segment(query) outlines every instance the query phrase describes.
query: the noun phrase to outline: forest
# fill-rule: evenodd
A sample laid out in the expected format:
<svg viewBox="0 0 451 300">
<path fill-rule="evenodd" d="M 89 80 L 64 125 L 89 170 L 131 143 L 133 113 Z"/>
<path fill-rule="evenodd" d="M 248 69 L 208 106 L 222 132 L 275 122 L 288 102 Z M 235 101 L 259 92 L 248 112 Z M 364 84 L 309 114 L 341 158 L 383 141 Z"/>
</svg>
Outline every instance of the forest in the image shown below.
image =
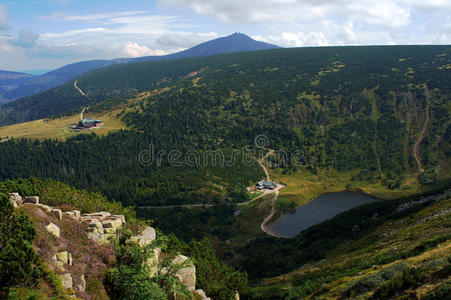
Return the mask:
<svg viewBox="0 0 451 300">
<path fill-rule="evenodd" d="M 451 166 L 450 79 L 450 48 L 446 46 L 395 46 L 391 47 L 342 47 L 283 49 L 160 62 L 149 62 L 116 66 L 93 71 L 78 78 L 78 84 L 89 97 L 82 97 L 70 83 L 38 95 L 12 102 L 0 108 L 2 124 L 45 117 L 53 117 L 80 109 L 84 105 L 91 104 L 91 110 L 107 110 L 120 105 L 126 105 L 119 117 L 129 128 L 103 136 L 92 134 L 76 136 L 65 141 L 13 139 L 0 144 L 0 179 L 18 178 L 32 175 L 42 179 L 51 178 L 82 188 L 99 192 L 127 206 L 161 205 L 195 203 L 236 203 L 246 200 L 245 188 L 264 176 L 257 162 L 246 164 L 246 149 L 256 150 L 255 137 L 264 135 L 268 148 L 287 153 L 299 153 L 297 157 L 289 156 L 278 166 L 288 171 L 299 167 L 314 173 L 319 169 L 332 168 L 340 172 L 352 172 L 353 178 L 369 182 L 380 181 L 389 189 L 399 189 L 407 176 L 418 173 L 421 184 L 432 184 L 448 179 Z M 232 166 L 219 166 L 212 163 L 187 163 L 185 159 L 193 150 L 200 158 L 210 151 L 220 151 L 226 162 L 239 153 Z M 157 153 L 166 153 L 160 161 L 145 166 L 139 161 L 141 153 L 150 147 Z M 127 102 L 134 94 L 155 90 L 161 91 L 139 101 Z M 416 149 L 421 165 L 414 159 L 413 151 L 428 116 L 426 133 Z M 177 161 L 167 155 L 170 151 L 179 153 Z"/>
</svg>

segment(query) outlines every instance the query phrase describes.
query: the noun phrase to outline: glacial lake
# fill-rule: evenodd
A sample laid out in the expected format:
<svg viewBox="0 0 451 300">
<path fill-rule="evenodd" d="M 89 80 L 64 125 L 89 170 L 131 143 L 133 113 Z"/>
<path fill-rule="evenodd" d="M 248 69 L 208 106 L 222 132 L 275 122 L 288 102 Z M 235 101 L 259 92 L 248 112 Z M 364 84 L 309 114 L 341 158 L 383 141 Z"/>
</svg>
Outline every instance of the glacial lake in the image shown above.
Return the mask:
<svg viewBox="0 0 451 300">
<path fill-rule="evenodd" d="M 342 212 L 349 210 L 355 207 L 374 202 L 379 201 L 379 199 L 373 197 L 362 193 L 345 191 L 345 192 L 330 193 L 322 194 L 310 202 L 297 208 L 292 212 L 287 213 L 280 219 L 269 226 L 273 231 L 284 237 L 291 238 L 310 227 L 335 216 Z"/>
</svg>

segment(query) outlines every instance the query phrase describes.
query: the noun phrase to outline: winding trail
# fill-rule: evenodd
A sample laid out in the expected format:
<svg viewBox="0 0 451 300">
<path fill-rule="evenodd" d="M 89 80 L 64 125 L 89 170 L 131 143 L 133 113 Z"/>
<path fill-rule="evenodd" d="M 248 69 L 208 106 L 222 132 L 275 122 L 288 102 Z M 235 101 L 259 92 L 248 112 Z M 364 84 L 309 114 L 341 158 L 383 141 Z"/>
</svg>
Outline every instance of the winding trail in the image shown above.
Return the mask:
<svg viewBox="0 0 451 300">
<path fill-rule="evenodd" d="M 419 148 L 422 141 L 425 135 L 427 128 L 428 125 L 430 121 L 430 116 L 429 112 L 430 108 L 429 103 L 431 98 L 431 94 L 426 85 L 425 86 L 425 92 L 428 102 L 427 100 L 426 113 L 426 119 L 423 125 L 423 127 L 414 146 L 412 150 L 412 153 L 415 159 L 418 166 L 419 172 L 422 173 L 424 172 L 424 169 L 422 165 L 421 159 L 419 155 Z"/>
<path fill-rule="evenodd" d="M 83 120 L 83 116 L 85 111 L 86 111 L 86 107 L 84 107 L 81 112 L 80 115 L 80 120 Z"/>
<path fill-rule="evenodd" d="M 264 232 L 268 235 L 279 238 L 283 238 L 284 237 L 278 234 L 268 227 L 267 228 L 267 224 L 271 219 L 274 215 L 276 211 L 275 206 L 275 204 L 278 198 L 279 192 L 280 189 L 284 187 L 284 185 L 277 184 L 277 186 L 274 190 L 274 194 L 275 194 L 272 200 L 271 201 L 271 210 L 270 214 L 266 216 L 260 226 L 262 231 Z"/>
<path fill-rule="evenodd" d="M 78 80 L 75 80 L 74 83 L 74 88 L 78 90 L 82 96 L 87 97 L 85 93 L 79 88 L 77 84 L 78 82 Z"/>
</svg>

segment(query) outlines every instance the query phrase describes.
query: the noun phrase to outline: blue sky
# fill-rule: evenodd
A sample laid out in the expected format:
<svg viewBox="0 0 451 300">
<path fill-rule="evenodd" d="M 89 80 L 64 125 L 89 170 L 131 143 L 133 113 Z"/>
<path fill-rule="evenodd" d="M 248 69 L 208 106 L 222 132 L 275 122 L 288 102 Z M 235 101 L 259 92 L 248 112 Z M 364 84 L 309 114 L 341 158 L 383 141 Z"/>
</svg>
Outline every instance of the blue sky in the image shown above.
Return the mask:
<svg viewBox="0 0 451 300">
<path fill-rule="evenodd" d="M 30 70 L 48 70 L 81 60 L 158 55 L 176 52 L 193 46 L 199 43 L 236 32 L 243 32 L 256 39 L 287 47 L 346 45 L 407 44 L 451 44 L 451 0 L 236 0 L 37 0 L 0 0 L 0 69 L 17 71 Z"/>
</svg>

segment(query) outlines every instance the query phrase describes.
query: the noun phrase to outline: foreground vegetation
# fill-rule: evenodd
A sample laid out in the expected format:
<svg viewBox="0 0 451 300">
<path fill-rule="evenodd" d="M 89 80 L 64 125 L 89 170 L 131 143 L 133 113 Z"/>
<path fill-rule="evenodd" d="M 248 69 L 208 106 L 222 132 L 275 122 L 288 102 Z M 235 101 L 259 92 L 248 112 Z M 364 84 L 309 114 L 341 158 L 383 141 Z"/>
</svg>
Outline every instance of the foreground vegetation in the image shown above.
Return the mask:
<svg viewBox="0 0 451 300">
<path fill-rule="evenodd" d="M 99 246 L 94 249 L 86 249 L 87 241 L 82 232 L 69 222 L 61 224 L 63 231 L 75 233 L 66 235 L 67 242 L 74 247 L 71 252 L 88 257 L 89 267 L 87 273 L 88 288 L 86 295 L 98 299 L 167 299 L 167 294 L 189 295 L 188 290 L 173 276 L 177 270 L 174 266 L 166 263 L 167 272 L 148 280 L 148 266 L 144 263 L 153 253 L 153 247 L 160 247 L 167 256 L 182 254 L 190 256 L 196 267 L 197 286 L 216 299 L 229 299 L 238 291 L 244 294 L 248 292 L 247 277 L 245 273 L 237 272 L 218 259 L 212 246 L 207 240 L 187 244 L 178 240 L 175 235 L 165 236 L 160 233 L 155 243 L 143 248 L 126 243 L 132 231 L 136 232 L 145 223 L 134 218 L 134 210 L 123 208 L 120 204 L 108 201 L 99 194 L 81 191 L 51 180 L 41 181 L 35 178 L 0 182 L 0 212 L 2 219 L 0 226 L 0 298 L 9 297 L 9 299 L 44 299 L 49 298 L 64 299 L 65 295 L 58 276 L 51 270 L 41 256 L 52 247 L 55 239 L 42 227 L 42 215 L 33 210 L 33 205 L 14 210 L 7 194 L 13 191 L 25 195 L 39 195 L 42 203 L 65 209 L 78 209 L 83 212 L 106 211 L 113 213 L 126 215 L 128 229 L 121 234 L 113 252 L 111 247 Z M 36 254 L 35 249 L 41 249 L 40 255 Z M 97 255 L 103 259 L 97 262 Z"/>
<path fill-rule="evenodd" d="M 438 299 L 450 293 L 451 259 L 450 255 L 451 243 L 451 195 L 449 190 L 434 201 L 402 206 L 406 203 L 415 203 L 420 197 L 390 201 L 377 202 L 350 210 L 305 231 L 292 240 L 277 240 L 270 238 L 261 238 L 243 247 L 240 252 L 244 261 L 242 268 L 248 271 L 249 279 L 259 282 L 259 278 L 266 278 L 251 293 L 253 299 L 291 299 L 325 297 L 346 299 L 344 298 L 385 299 L 395 297 Z"/>
</svg>

